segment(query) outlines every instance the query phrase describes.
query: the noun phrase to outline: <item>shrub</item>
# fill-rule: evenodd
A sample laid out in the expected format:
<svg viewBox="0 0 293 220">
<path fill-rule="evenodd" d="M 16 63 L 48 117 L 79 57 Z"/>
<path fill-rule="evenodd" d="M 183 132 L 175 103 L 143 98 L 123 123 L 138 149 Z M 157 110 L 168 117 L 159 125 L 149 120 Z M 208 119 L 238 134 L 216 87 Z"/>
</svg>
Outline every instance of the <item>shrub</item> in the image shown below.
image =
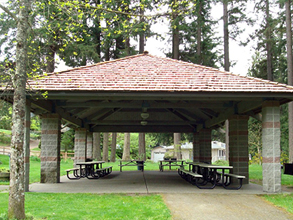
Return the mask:
<svg viewBox="0 0 293 220">
<path fill-rule="evenodd" d="M 35 161 L 40 162 L 40 158 L 36 156 L 31 156 L 30 159 L 31 161 Z"/>
<path fill-rule="evenodd" d="M 10 144 L 11 142 L 11 136 L 8 135 L 3 133 L 4 132 L 0 132 L 0 142 L 4 144 Z"/>
<path fill-rule="evenodd" d="M 221 166 L 225 166 L 229 165 L 228 161 L 224 160 L 218 160 L 213 163 L 213 164 Z"/>
</svg>

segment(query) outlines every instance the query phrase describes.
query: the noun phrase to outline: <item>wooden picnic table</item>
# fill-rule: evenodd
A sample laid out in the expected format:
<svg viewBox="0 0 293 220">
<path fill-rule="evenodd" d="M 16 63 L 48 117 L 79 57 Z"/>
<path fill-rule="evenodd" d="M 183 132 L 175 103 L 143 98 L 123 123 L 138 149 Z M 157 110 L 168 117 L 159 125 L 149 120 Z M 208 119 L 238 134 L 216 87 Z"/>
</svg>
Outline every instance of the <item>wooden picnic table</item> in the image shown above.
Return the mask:
<svg viewBox="0 0 293 220">
<path fill-rule="evenodd" d="M 145 164 L 143 160 L 128 160 L 126 161 L 120 160 L 120 164 L 117 166 L 120 166 L 120 172 L 122 172 L 122 167 L 127 166 L 138 166 L 136 167 L 141 168 L 142 173 L 144 170 L 144 168 Z"/>
<path fill-rule="evenodd" d="M 184 160 L 160 160 L 159 163 L 159 169 L 162 173 L 163 172 L 164 166 L 168 166 L 169 168 L 170 171 L 172 166 L 173 168 L 173 166 L 182 168 L 183 167 L 184 169 Z"/>
</svg>

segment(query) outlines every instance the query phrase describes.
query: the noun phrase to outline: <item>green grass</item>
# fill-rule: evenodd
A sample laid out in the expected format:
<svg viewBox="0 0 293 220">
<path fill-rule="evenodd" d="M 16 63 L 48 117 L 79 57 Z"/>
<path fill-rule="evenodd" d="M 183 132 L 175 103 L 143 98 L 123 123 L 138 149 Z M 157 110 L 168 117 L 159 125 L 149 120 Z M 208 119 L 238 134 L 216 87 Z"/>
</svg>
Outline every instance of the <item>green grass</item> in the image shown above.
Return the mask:
<svg viewBox="0 0 293 220">
<path fill-rule="evenodd" d="M 32 156 L 30 159 L 30 183 L 39 182 L 40 180 L 40 159 L 36 157 Z M 66 169 L 69 169 L 73 167 L 73 161 L 71 160 L 66 160 L 68 161 L 61 160 L 60 167 L 60 171 L 61 175 L 66 175 Z M 0 155 L 0 162 L 1 160 L 2 164 L 0 164 L 0 169 L 3 168 L 9 169 L 9 157 L 5 155 Z M 0 182 L 0 185 L 9 185 L 9 182 Z"/>
<path fill-rule="evenodd" d="M 263 195 L 263 196 L 265 199 L 273 204 L 278 207 L 283 208 L 287 211 L 293 214 L 293 205 L 292 207 L 293 201 L 293 194 L 277 194 L 275 195 Z"/>
<path fill-rule="evenodd" d="M 154 220 L 158 219 L 167 220 L 171 219 L 170 211 L 164 203 L 160 195 L 136 195 L 114 194 L 99 195 L 97 194 L 76 194 L 54 193 L 55 194 L 47 193 L 26 193 L 25 198 L 25 202 L 26 212 L 35 219 L 62 219 L 79 220 L 84 219 L 88 220 L 95 219 L 101 219 L 105 220 L 110 219 L 115 219 L 136 220 L 145 219 Z M 0 213 L 6 213 L 8 205 L 8 193 L 0 193 Z"/>
<path fill-rule="evenodd" d="M 249 166 L 249 178 L 251 182 L 259 184 L 262 184 L 262 166 L 257 164 L 253 164 Z M 289 186 L 293 186 L 293 176 L 291 175 L 287 175 L 283 174 L 283 170 L 282 169 L 282 174 L 281 179 L 282 177 L 281 181 L 282 185 Z"/>
</svg>

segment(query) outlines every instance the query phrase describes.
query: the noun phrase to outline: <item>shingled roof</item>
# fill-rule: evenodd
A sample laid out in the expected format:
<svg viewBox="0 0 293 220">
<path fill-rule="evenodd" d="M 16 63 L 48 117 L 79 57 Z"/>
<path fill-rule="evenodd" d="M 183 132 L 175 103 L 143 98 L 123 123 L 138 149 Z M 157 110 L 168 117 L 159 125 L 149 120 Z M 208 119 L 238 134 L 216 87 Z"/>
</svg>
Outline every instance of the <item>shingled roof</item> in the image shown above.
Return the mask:
<svg viewBox="0 0 293 220">
<path fill-rule="evenodd" d="M 124 58 L 111 61 L 98 63 L 93 65 L 76 68 L 69 70 L 50 74 L 37 80 L 29 81 L 31 88 L 38 90 L 40 89 L 50 91 L 58 90 L 73 91 L 140 91 L 173 92 L 177 91 L 192 92 L 270 92 L 285 92 L 293 93 L 293 87 L 261 79 L 243 76 L 238 75 L 212 68 L 167 58 L 163 58 L 154 56 L 144 53 L 145 54 L 131 56 Z"/>
</svg>

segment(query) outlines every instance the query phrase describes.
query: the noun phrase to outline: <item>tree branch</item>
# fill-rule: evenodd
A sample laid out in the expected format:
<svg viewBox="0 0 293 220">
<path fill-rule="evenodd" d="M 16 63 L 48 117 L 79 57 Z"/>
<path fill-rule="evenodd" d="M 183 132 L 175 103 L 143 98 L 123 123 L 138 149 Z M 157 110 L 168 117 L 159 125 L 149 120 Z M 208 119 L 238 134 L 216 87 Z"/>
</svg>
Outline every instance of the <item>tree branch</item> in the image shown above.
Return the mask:
<svg viewBox="0 0 293 220">
<path fill-rule="evenodd" d="M 18 21 L 18 19 L 15 14 L 14 14 L 6 7 L 1 4 L 0 3 L 0 8 L 5 12 L 11 16 L 17 23 Z"/>
</svg>

